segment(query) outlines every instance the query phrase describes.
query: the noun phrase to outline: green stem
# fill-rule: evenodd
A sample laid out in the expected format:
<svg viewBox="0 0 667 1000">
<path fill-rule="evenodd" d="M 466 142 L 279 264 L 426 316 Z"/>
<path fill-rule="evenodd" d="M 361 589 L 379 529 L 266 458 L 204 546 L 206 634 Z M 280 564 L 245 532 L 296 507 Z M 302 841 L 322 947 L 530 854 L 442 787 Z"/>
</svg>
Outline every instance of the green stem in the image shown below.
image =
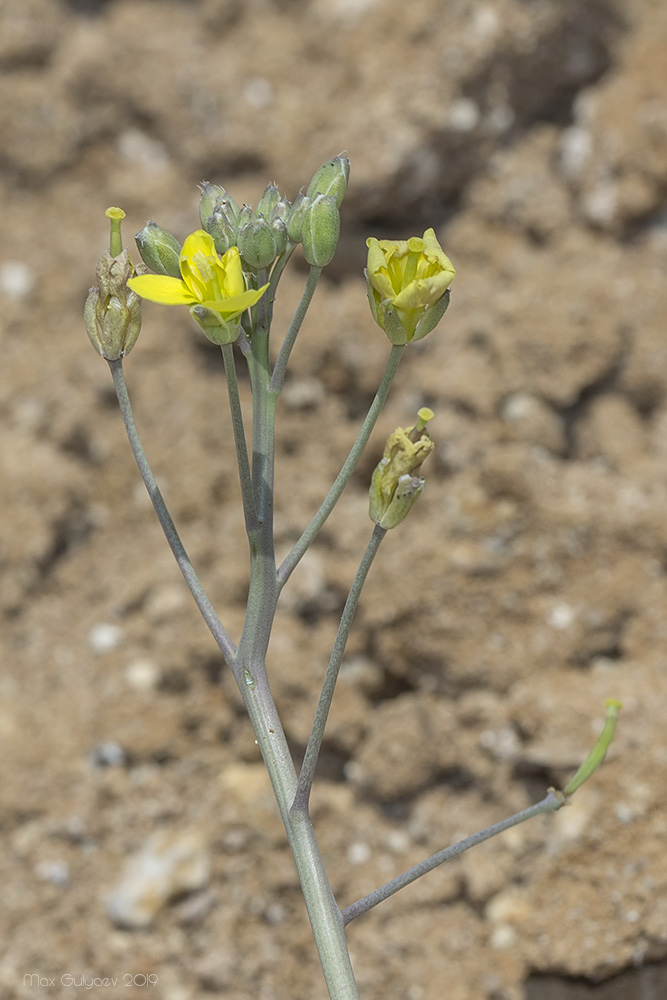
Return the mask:
<svg viewBox="0 0 667 1000">
<path fill-rule="evenodd" d="M 303 812 L 296 814 L 290 811 L 290 803 L 294 800 L 297 784 L 296 774 L 278 714 L 270 692 L 264 671 L 254 664 L 251 683 L 246 680 L 242 693 L 273 788 L 292 852 L 329 994 L 330 1000 L 360 1000 L 349 956 L 342 917 L 330 886 L 309 816 Z"/>
<path fill-rule="evenodd" d="M 291 352 L 311 301 L 318 281 L 323 269 L 311 266 L 307 282 L 300 300 L 282 344 L 274 368 L 270 383 L 272 390 L 278 393 L 282 390 L 287 366 Z"/>
<path fill-rule="evenodd" d="M 118 400 L 129 440 L 135 459 L 161 526 L 183 576 L 205 621 L 224 657 L 228 664 L 233 665 L 236 653 L 236 647 L 220 620 L 202 586 L 183 545 L 165 503 L 150 466 L 142 445 L 135 422 L 123 372 L 122 359 L 107 362 L 111 371 Z"/>
<path fill-rule="evenodd" d="M 252 484 L 245 431 L 232 343 L 221 346 L 228 390 L 233 431 L 235 442 L 246 530 L 248 534 L 257 529 L 259 525 L 258 518 L 254 503 Z"/>
<path fill-rule="evenodd" d="M 341 495 L 355 468 L 367 443 L 388 394 L 399 364 L 405 345 L 393 345 L 381 383 L 357 438 L 332 487 L 313 518 L 278 569 L 278 577 L 281 587 L 283 586 L 321 529 Z"/>
<path fill-rule="evenodd" d="M 307 811 L 313 781 L 327 721 L 342 660 L 362 589 L 380 544 L 386 534 L 386 530 L 376 525 L 361 561 L 348 595 L 342 615 L 323 685 L 314 720 L 305 753 L 294 801 L 292 807 L 292 812 Z"/>
<path fill-rule="evenodd" d="M 253 435 L 252 488 L 259 525 L 248 532 L 250 547 L 250 582 L 246 618 L 233 670 L 252 724 L 273 788 L 292 852 L 331 1000 L 359 1000 L 345 937 L 342 918 L 331 889 L 308 813 L 291 814 L 290 809 L 297 789 L 297 776 L 283 729 L 270 689 L 265 663 L 274 615 L 280 590 L 276 570 L 273 536 L 273 510 L 275 415 L 277 394 L 270 386 L 268 340 L 268 316 L 259 313 L 254 316 L 249 341 L 248 359 L 253 395 Z"/>
<path fill-rule="evenodd" d="M 464 839 L 426 859 L 344 909 L 341 914 L 345 925 L 422 876 L 445 862 L 454 858 L 480 843 L 506 830 L 538 815 L 560 809 L 566 802 L 563 794 L 551 789 L 542 801 L 514 815 Z"/>
</svg>

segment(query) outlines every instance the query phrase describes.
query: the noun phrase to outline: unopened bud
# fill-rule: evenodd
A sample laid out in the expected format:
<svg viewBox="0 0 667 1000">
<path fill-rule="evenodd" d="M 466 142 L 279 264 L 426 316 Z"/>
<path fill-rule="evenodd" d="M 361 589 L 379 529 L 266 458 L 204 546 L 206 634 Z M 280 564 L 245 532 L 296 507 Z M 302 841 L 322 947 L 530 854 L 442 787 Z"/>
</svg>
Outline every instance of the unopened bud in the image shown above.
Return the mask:
<svg viewBox="0 0 667 1000">
<path fill-rule="evenodd" d="M 205 221 L 203 225 L 204 230 L 212 236 L 216 251 L 223 256 L 232 246 L 236 245 L 236 224 L 227 208 L 227 203 L 220 203 L 215 210 Z"/>
<path fill-rule="evenodd" d="M 208 182 L 204 182 L 201 186 L 200 211 L 200 217 L 202 228 L 208 231 L 206 227 L 206 221 L 219 207 L 223 202 L 227 207 L 227 212 L 232 222 L 237 221 L 240 211 L 239 206 L 221 185 L 213 185 Z"/>
<path fill-rule="evenodd" d="M 310 204 L 304 211 L 301 238 L 304 257 L 309 265 L 321 268 L 329 264 L 333 258 L 338 242 L 340 231 L 340 219 L 336 197 L 332 195 L 319 195 L 315 196 Z"/>
<path fill-rule="evenodd" d="M 318 194 L 334 197 L 339 208 L 347 188 L 349 178 L 350 162 L 346 153 L 342 153 L 326 163 L 316 171 L 307 189 L 307 196 L 314 197 Z"/>
<path fill-rule="evenodd" d="M 263 218 L 256 218 L 239 229 L 237 243 L 240 255 L 245 265 L 253 271 L 269 267 L 276 259 L 278 252 L 276 237 L 270 224 Z"/>
<path fill-rule="evenodd" d="M 278 188 L 273 181 L 265 189 L 257 205 L 256 214 L 263 217 L 268 220 L 272 217 L 273 212 L 281 200 Z"/>
<path fill-rule="evenodd" d="M 180 278 L 180 266 L 179 259 L 181 251 L 181 244 L 175 236 L 165 229 L 150 220 L 146 225 L 135 237 L 136 243 L 143 261 L 151 270 L 157 274 Z"/>
<path fill-rule="evenodd" d="M 286 221 L 288 238 L 293 244 L 297 244 L 301 242 L 304 213 L 311 203 L 311 199 L 306 197 L 301 191 L 291 206 Z"/>
</svg>

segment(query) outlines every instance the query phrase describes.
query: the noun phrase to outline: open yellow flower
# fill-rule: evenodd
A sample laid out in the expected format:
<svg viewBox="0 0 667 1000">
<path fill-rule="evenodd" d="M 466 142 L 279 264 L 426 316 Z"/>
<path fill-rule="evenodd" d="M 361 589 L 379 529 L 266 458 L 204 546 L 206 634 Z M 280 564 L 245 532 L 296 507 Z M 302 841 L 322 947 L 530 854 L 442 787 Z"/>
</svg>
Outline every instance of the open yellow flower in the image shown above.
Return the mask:
<svg viewBox="0 0 667 1000">
<path fill-rule="evenodd" d="M 393 343 L 402 344 L 421 339 L 431 332 L 446 310 L 449 300 L 448 290 L 455 274 L 454 267 L 437 240 L 433 229 L 428 229 L 422 237 L 413 237 L 405 241 L 378 240 L 372 237 L 367 240 L 368 252 L 367 277 L 369 301 L 374 318 Z"/>
<path fill-rule="evenodd" d="M 193 318 L 214 343 L 229 343 L 238 336 L 239 326 L 233 323 L 250 307 L 258 302 L 268 287 L 268 283 L 256 290 L 246 288 L 238 247 L 232 247 L 221 257 L 217 254 L 212 236 L 200 229 L 186 238 L 179 259 L 181 279 L 164 275 L 145 275 L 130 279 L 127 284 L 137 295 L 150 301 L 168 305 L 188 305 Z"/>
</svg>

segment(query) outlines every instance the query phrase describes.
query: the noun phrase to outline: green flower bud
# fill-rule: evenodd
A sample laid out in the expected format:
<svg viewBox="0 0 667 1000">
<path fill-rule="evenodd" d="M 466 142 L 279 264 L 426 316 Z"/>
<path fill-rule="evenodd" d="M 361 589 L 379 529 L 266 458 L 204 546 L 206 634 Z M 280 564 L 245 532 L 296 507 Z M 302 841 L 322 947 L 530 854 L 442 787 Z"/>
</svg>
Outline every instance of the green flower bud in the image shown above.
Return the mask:
<svg viewBox="0 0 667 1000">
<path fill-rule="evenodd" d="M 204 182 L 201 186 L 200 211 L 200 217 L 202 228 L 207 231 L 206 226 L 206 221 L 219 207 L 223 203 L 227 206 L 226 211 L 231 222 L 235 222 L 238 218 L 240 212 L 240 208 L 233 198 L 229 195 L 223 187 L 219 185 L 213 185 L 208 182 Z"/>
<path fill-rule="evenodd" d="M 273 181 L 266 188 L 258 203 L 256 213 L 258 216 L 262 216 L 268 220 L 272 217 L 273 212 L 281 200 L 278 188 Z"/>
<path fill-rule="evenodd" d="M 143 261 L 156 274 L 180 277 L 180 269 L 179 260 L 181 249 L 181 244 L 173 234 L 150 220 L 146 225 L 135 237 L 136 243 Z"/>
<path fill-rule="evenodd" d="M 236 245 L 236 222 L 231 220 L 232 213 L 227 209 L 228 203 L 222 201 L 210 216 L 206 219 L 203 228 L 213 239 L 216 251 L 221 255 L 227 252 L 232 246 Z"/>
<path fill-rule="evenodd" d="M 286 198 L 282 198 L 274 207 L 270 217 L 270 222 L 279 219 L 286 223 L 291 210 L 291 204 Z"/>
<path fill-rule="evenodd" d="M 286 249 L 288 237 L 286 225 L 282 218 L 275 217 L 270 221 L 270 226 L 276 242 L 276 256 L 280 256 Z"/>
<path fill-rule="evenodd" d="M 317 170 L 308 187 L 306 194 L 310 197 L 314 197 L 318 194 L 335 197 L 337 208 L 341 204 L 347 188 L 349 178 L 350 162 L 346 153 L 342 153 L 326 163 Z"/>
<path fill-rule="evenodd" d="M 255 220 L 255 214 L 251 206 L 244 204 L 237 217 L 236 224 L 237 231 L 239 231 L 246 225 Z"/>
<path fill-rule="evenodd" d="M 434 444 L 430 436 L 424 429 L 427 422 L 433 418 L 433 412 L 426 407 L 418 411 L 418 423 L 410 428 L 397 428 L 387 440 L 383 457 L 373 473 L 369 495 L 369 514 L 372 520 L 382 528 L 389 529 L 401 523 L 415 504 L 423 489 L 425 480 L 415 474 L 425 459 L 433 450 Z"/>
<path fill-rule="evenodd" d="M 240 319 L 225 320 L 219 313 L 202 306 L 193 306 L 189 311 L 191 316 L 210 341 L 218 346 L 232 343 L 238 339 L 241 328 Z"/>
<path fill-rule="evenodd" d="M 304 210 L 301 236 L 304 258 L 309 265 L 322 268 L 327 265 L 333 258 L 338 242 L 340 231 L 340 219 L 336 197 L 332 195 L 325 195 L 319 194 L 314 197 L 310 205 Z"/>
<path fill-rule="evenodd" d="M 254 271 L 269 267 L 275 260 L 278 254 L 278 247 L 276 237 L 270 224 L 263 218 L 257 218 L 239 228 L 237 242 L 238 248 L 243 261 L 247 267 Z"/>
<path fill-rule="evenodd" d="M 303 222 L 303 217 L 306 210 L 310 205 L 312 200 L 300 192 L 289 210 L 286 220 L 288 238 L 293 244 L 297 244 L 301 242 Z"/>
</svg>

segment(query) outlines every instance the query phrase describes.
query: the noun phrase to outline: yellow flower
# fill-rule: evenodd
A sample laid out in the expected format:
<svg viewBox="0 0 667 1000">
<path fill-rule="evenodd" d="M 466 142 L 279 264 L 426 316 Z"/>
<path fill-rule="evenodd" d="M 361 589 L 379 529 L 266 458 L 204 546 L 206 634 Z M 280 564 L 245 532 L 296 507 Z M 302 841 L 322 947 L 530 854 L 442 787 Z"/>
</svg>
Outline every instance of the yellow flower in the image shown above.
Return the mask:
<svg viewBox="0 0 667 1000">
<path fill-rule="evenodd" d="M 368 260 L 366 274 L 370 306 L 375 320 L 395 345 L 421 339 L 431 331 L 443 316 L 449 301 L 449 287 L 455 275 L 454 267 L 440 246 L 433 229 L 428 229 L 422 237 L 413 237 L 405 241 L 378 240 L 372 237 L 367 240 Z"/>
<path fill-rule="evenodd" d="M 238 324 L 233 323 L 247 309 L 258 302 L 268 287 L 268 283 L 256 290 L 246 288 L 238 247 L 232 247 L 221 257 L 217 254 L 212 236 L 199 229 L 186 238 L 179 259 L 181 279 L 164 275 L 146 275 L 130 279 L 127 284 L 136 294 L 151 301 L 168 305 L 187 305 L 196 322 L 201 326 L 207 336 L 216 343 L 229 343 L 238 336 Z"/>
</svg>

